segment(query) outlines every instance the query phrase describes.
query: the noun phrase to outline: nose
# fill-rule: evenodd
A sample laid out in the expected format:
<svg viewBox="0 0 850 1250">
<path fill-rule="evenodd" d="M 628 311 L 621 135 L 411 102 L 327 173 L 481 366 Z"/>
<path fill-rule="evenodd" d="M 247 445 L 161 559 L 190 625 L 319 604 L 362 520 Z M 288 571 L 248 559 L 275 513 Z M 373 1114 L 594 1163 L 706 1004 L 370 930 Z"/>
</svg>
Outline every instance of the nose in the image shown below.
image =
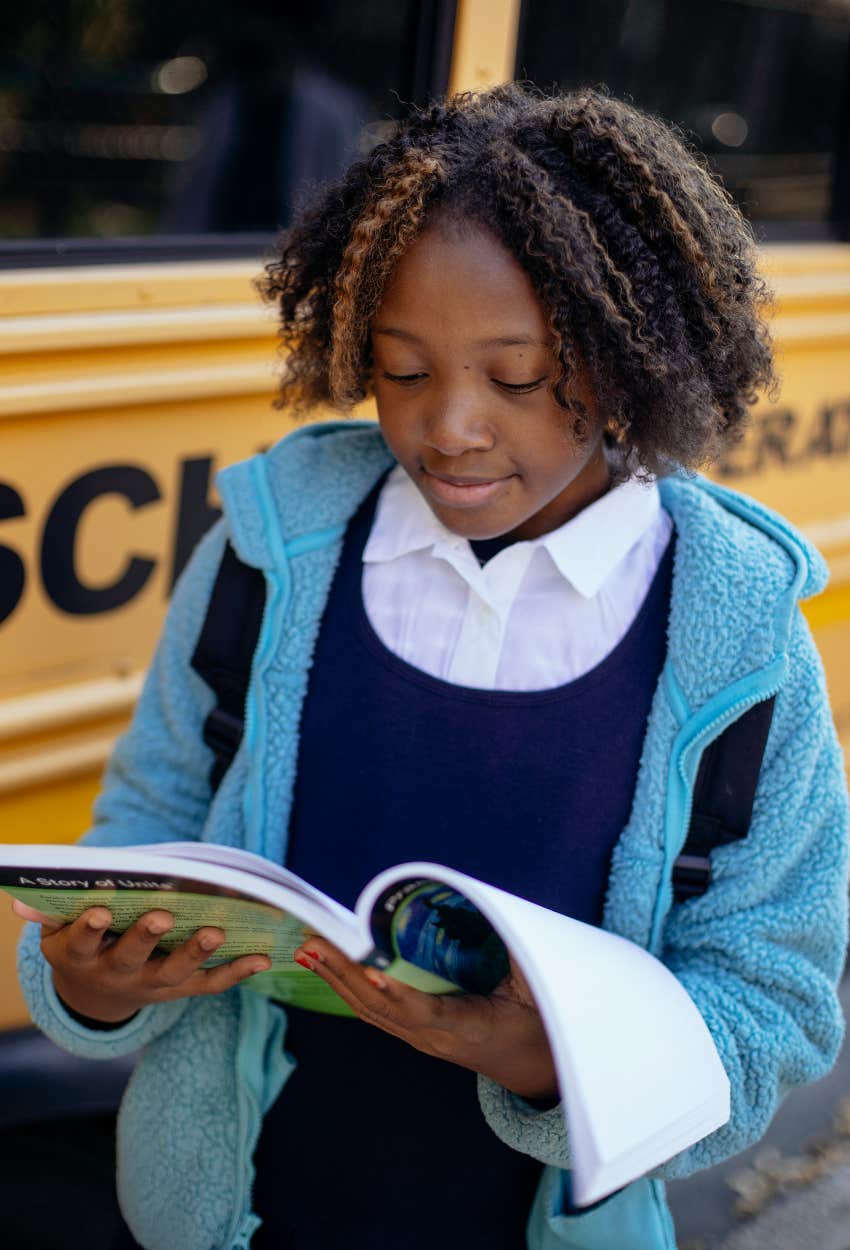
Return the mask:
<svg viewBox="0 0 850 1250">
<path fill-rule="evenodd" d="M 457 394 L 452 396 L 445 396 L 427 419 L 424 437 L 425 444 L 445 457 L 459 457 L 468 452 L 490 451 L 495 445 L 494 431 L 490 422 L 472 396 Z"/>
</svg>

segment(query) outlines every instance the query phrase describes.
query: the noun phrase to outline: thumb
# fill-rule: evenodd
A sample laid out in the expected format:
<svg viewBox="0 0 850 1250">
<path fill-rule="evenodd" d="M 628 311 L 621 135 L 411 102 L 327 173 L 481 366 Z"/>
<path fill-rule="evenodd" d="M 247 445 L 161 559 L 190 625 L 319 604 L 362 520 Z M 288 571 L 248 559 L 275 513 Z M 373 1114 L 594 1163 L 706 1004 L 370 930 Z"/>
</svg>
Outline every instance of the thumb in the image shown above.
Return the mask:
<svg viewBox="0 0 850 1250">
<path fill-rule="evenodd" d="M 513 997 L 521 1003 L 531 1006 L 536 1007 L 535 998 L 522 971 L 513 954 L 509 952 L 510 966 L 510 973 L 505 984 L 510 986 Z"/>
<path fill-rule="evenodd" d="M 52 917 L 40 912 L 17 899 L 13 898 L 11 904 L 12 910 L 20 919 L 41 924 L 48 932 L 53 932 L 63 928 L 65 922 L 56 917 Z"/>
</svg>

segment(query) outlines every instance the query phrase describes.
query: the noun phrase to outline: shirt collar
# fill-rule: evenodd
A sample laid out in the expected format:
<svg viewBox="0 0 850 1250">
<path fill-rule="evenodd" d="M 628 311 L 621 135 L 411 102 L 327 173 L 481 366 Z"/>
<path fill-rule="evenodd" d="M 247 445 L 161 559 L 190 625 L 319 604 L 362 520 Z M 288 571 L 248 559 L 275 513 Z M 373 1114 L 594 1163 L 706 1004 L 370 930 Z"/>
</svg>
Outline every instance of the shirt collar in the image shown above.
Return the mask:
<svg viewBox="0 0 850 1250">
<path fill-rule="evenodd" d="M 430 550 L 436 543 L 445 542 L 459 546 L 465 544 L 465 540 L 449 531 L 438 519 L 403 468 L 398 464 L 388 476 L 379 496 L 375 517 L 363 554 L 363 562 L 382 562 L 391 560 L 418 550 Z"/>
<path fill-rule="evenodd" d="M 644 483 L 629 479 L 613 488 L 560 527 L 528 544 L 546 550 L 561 575 L 585 598 L 593 598 L 618 564 L 654 521 L 661 507 L 659 491 L 655 483 Z M 374 523 L 363 554 L 363 562 L 383 562 L 420 550 L 467 548 L 466 540 L 454 534 L 440 522 L 402 467 L 397 465 L 389 475 L 380 495 Z"/>
<path fill-rule="evenodd" d="M 596 595 L 604 583 L 628 552 L 638 541 L 657 517 L 661 507 L 659 491 L 654 481 L 649 483 L 629 479 L 610 490 L 558 529 L 542 537 L 537 542 L 547 550 L 563 577 L 569 581 L 582 596 L 589 599 Z"/>
</svg>

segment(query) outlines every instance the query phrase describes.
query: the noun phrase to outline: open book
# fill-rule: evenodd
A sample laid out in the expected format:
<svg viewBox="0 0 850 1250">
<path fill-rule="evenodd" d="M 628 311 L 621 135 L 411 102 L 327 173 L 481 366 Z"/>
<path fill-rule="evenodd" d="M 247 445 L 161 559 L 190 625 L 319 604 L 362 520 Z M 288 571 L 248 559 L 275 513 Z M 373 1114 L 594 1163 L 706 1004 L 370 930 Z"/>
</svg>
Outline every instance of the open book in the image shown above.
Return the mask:
<svg viewBox="0 0 850 1250">
<path fill-rule="evenodd" d="M 118 933 L 149 909 L 163 908 L 173 913 L 176 924 L 160 945 L 169 950 L 205 924 L 223 928 L 227 939 L 211 963 L 250 953 L 268 953 L 274 966 L 243 983 L 290 1005 L 345 1014 L 349 1009 L 319 977 L 293 963 L 292 954 L 308 934 L 321 934 L 354 960 L 377 967 L 428 993 L 489 993 L 509 971 L 509 949 L 532 990 L 550 1041 L 571 1142 L 573 1200 L 579 1205 L 591 1204 L 652 1169 L 725 1123 L 729 1115 L 729 1084 L 706 1024 L 684 989 L 659 960 L 625 939 L 544 908 L 446 867 L 420 861 L 384 870 L 363 889 L 353 913 L 289 871 L 249 852 L 203 843 L 170 843 L 126 848 L 42 845 L 0 845 L 0 888 L 39 910 L 71 921 L 93 904 L 109 907 Z"/>
</svg>

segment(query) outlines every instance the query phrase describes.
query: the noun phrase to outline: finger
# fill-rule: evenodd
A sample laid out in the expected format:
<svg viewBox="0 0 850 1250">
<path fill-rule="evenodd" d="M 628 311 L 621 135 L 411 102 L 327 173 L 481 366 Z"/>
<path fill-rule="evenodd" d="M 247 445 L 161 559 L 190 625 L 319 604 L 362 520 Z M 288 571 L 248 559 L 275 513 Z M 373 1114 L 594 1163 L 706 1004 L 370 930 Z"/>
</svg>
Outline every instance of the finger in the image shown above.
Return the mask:
<svg viewBox="0 0 850 1250">
<path fill-rule="evenodd" d="M 20 919 L 40 924 L 50 931 L 57 931 L 65 926 L 66 922 L 56 916 L 52 917 L 33 908 L 17 899 L 13 898 L 11 902 L 12 910 Z"/>
<path fill-rule="evenodd" d="M 359 985 L 362 989 L 375 988 L 385 989 L 388 978 L 374 969 L 367 969 L 351 960 L 329 941 L 315 936 L 309 936 L 293 955 L 294 960 L 303 967 L 315 972 L 326 980 L 333 979 L 349 986 L 352 991 Z"/>
<path fill-rule="evenodd" d="M 309 937 L 295 953 L 294 958 L 304 966 L 309 966 L 326 979 L 332 978 L 347 986 L 353 992 L 363 994 L 368 1002 L 375 1003 L 375 991 L 413 1014 L 417 1009 L 430 1013 L 432 1008 L 442 1001 L 442 996 L 424 993 L 375 968 L 364 966 L 352 960 L 326 939 Z"/>
<path fill-rule="evenodd" d="M 120 976 L 130 975 L 136 972 L 147 962 L 163 936 L 173 928 L 174 921 L 172 914 L 164 910 L 154 910 L 141 916 L 103 952 L 103 958 L 109 970 Z"/>
<path fill-rule="evenodd" d="M 353 1009 L 360 1019 L 432 1056 L 474 1069 L 483 1040 L 493 1037 L 493 1006 L 489 999 L 476 995 L 428 994 L 409 986 L 373 968 L 365 968 L 349 960 L 327 942 L 304 942 L 297 954 L 299 963 L 312 969 Z"/>
<path fill-rule="evenodd" d="M 105 933 L 112 921 L 111 913 L 107 908 L 98 906 L 85 911 L 72 924 L 65 926 L 55 940 L 62 943 L 61 948 L 69 961 L 76 963 L 85 963 L 94 958 L 99 952 Z"/>
<path fill-rule="evenodd" d="M 496 988 L 493 996 L 506 996 L 523 1005 L 536 1008 L 536 1000 L 521 968 L 512 954 L 509 954 L 510 964 L 510 973 Z"/>
<path fill-rule="evenodd" d="M 376 969 L 368 968 L 350 960 L 329 942 L 323 939 L 309 939 L 295 953 L 296 962 L 318 975 L 364 1020 L 396 1036 L 406 1038 L 410 1031 L 421 1025 L 434 1009 L 433 997 L 407 987 Z"/>
<path fill-rule="evenodd" d="M 184 991 L 196 995 L 206 995 L 220 993 L 231 988 L 254 975 L 271 969 L 271 960 L 266 955 L 247 955 L 211 969 L 199 969 L 187 983 Z"/>
<path fill-rule="evenodd" d="M 218 928 L 207 926 L 200 929 L 173 951 L 150 965 L 149 972 L 152 984 L 167 988 L 183 985 L 200 970 L 202 966 L 225 942 L 225 932 Z"/>
</svg>

